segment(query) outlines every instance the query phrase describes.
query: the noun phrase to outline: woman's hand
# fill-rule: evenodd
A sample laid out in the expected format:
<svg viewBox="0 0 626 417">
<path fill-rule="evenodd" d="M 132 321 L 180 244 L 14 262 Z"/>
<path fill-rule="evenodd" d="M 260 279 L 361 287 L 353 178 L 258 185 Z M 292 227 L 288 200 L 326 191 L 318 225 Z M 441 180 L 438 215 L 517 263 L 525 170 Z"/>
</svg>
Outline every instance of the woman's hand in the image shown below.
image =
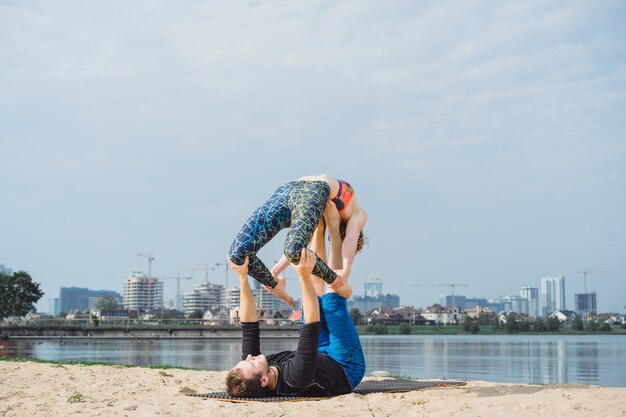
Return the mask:
<svg viewBox="0 0 626 417">
<path fill-rule="evenodd" d="M 345 275 L 344 271 L 342 270 L 338 270 L 334 271 L 336 274 L 336 279 L 331 283 L 327 285 L 334 290 L 338 290 L 345 285 L 347 281 L 348 275 Z"/>
</svg>

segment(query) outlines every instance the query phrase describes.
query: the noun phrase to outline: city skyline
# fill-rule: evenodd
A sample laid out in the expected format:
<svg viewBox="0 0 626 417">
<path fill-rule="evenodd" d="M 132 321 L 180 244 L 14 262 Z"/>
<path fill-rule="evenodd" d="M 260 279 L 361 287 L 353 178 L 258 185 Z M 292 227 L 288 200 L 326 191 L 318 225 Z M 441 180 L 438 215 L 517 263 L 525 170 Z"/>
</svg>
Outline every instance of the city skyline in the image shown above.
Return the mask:
<svg viewBox="0 0 626 417">
<path fill-rule="evenodd" d="M 0 4 L 0 91 L 0 186 L 5 202 L 1 206 L 0 263 L 29 272 L 48 295 L 64 285 L 121 289 L 120 278 L 137 266 L 146 271 L 146 260 L 134 253 L 153 254 L 153 276 L 175 277 L 179 271 L 224 263 L 229 246 L 248 216 L 282 184 L 302 176 L 326 173 L 349 182 L 368 217 L 364 232 L 370 242 L 354 261 L 350 283 L 358 289 L 371 274 L 382 278 L 389 293 L 402 294 L 406 304 L 423 305 L 437 299 L 444 289 L 425 285 L 433 283 L 468 285 L 459 289 L 476 297 L 518 294 L 519 289 L 549 275 L 567 278 L 567 306 L 573 306 L 572 294 L 584 292 L 583 271 L 611 271 L 588 275 L 588 291 L 596 292 L 599 311 L 621 310 L 626 292 L 626 56 L 625 2 L 614 0 L 593 4 L 584 1 L 460 2 L 451 0 L 414 2 L 227 2 L 213 1 L 132 3 L 113 0 L 88 7 L 71 2 L 4 2 Z M 269 267 L 281 256 L 286 232 L 281 232 L 258 255 Z M 198 271 L 180 285 L 186 292 L 203 279 Z M 287 270 L 289 290 L 298 295 L 294 271 Z M 224 269 L 209 271 L 209 281 L 220 282 Z M 174 294 L 175 279 L 164 283 L 166 293 Z"/>
<path fill-rule="evenodd" d="M 544 317 L 556 310 L 579 311 L 578 304 L 584 302 L 576 299 L 586 294 L 585 300 L 592 298 L 595 307 L 597 294 L 593 292 L 583 294 L 579 293 L 572 294 L 575 303 L 568 305 L 563 305 L 555 301 L 551 308 L 540 298 L 546 296 L 545 291 L 541 287 L 546 282 L 552 282 L 550 291 L 554 291 L 555 281 L 564 287 L 564 277 L 541 277 L 539 286 L 523 286 L 518 289 L 519 295 L 473 297 L 458 293 L 454 294 L 440 294 L 438 299 L 422 305 L 413 305 L 403 302 L 402 297 L 382 290 L 384 281 L 377 277 L 372 276 L 364 281 L 362 289 L 355 288 L 349 303 L 353 306 L 359 304 L 378 307 L 372 300 L 377 297 L 381 300 L 390 300 L 389 296 L 399 298 L 387 307 L 398 307 L 402 306 L 418 308 L 425 308 L 437 304 L 448 307 L 461 305 L 461 310 L 475 307 L 472 300 L 479 299 L 509 307 L 497 307 L 504 311 L 525 312 L 532 316 Z M 226 299 L 238 298 L 238 286 L 233 286 L 226 288 L 218 282 L 203 282 L 194 284 L 192 291 L 181 291 L 181 308 L 177 310 L 189 313 L 187 303 L 198 302 L 199 291 L 208 291 L 214 293 L 216 288 L 221 288 L 222 304 L 232 307 L 233 301 L 227 303 Z M 260 285 L 254 285 L 255 298 L 266 308 L 277 309 L 282 305 L 280 300 L 272 296 L 269 292 L 261 290 Z M 595 310 L 591 309 L 591 301 L 586 301 L 581 308 L 584 314 L 587 310 L 597 313 L 612 313 L 623 314 L 626 306 L 622 305 L 618 309 L 607 311 Z M 59 298 L 44 296 L 38 304 L 46 304 L 48 308 L 39 312 L 49 313 L 52 305 L 59 304 Z M 60 287 L 60 293 L 64 290 L 87 290 L 91 293 L 100 293 L 108 295 L 112 290 L 70 287 Z M 163 294 L 162 303 L 165 308 L 177 309 L 176 297 L 168 297 Z M 139 270 L 135 270 L 123 279 L 140 277 L 147 278 L 146 274 Z M 93 296 L 89 300 L 90 305 L 95 305 L 96 300 L 92 300 Z M 372 297 L 369 302 L 363 300 L 367 297 Z M 215 300 L 209 308 L 215 308 Z M 161 280 L 160 289 L 165 284 Z M 122 291 L 125 299 L 127 291 Z M 256 283 L 249 277 L 252 284 Z"/>
</svg>

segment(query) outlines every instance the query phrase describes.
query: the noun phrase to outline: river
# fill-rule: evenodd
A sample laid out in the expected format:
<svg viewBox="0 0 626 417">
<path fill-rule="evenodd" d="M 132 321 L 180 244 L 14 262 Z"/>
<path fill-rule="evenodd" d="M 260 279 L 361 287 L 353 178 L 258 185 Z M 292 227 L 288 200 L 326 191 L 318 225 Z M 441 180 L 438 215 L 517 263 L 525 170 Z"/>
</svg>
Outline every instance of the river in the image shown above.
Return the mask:
<svg viewBox="0 0 626 417">
<path fill-rule="evenodd" d="M 367 364 L 367 374 L 378 371 L 418 378 L 445 378 L 459 380 L 479 380 L 508 383 L 552 384 L 559 383 L 580 383 L 607 386 L 626 387 L 626 336 L 560 335 L 440 336 L 361 336 Z M 57 340 L 0 340 L 0 355 L 64 361 L 90 361 L 137 365 L 170 365 L 220 371 L 229 369 L 240 358 L 240 339 L 219 339 L 215 340 L 66 340 L 62 343 Z M 295 348 L 297 339 L 264 339 L 261 346 L 265 354 Z"/>
</svg>

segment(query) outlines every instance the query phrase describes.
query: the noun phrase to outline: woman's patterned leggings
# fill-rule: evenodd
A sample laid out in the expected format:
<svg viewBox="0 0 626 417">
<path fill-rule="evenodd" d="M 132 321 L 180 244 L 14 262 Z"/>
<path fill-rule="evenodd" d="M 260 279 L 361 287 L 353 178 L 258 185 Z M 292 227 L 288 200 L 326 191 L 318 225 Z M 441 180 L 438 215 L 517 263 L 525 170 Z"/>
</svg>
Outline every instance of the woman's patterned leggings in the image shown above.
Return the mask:
<svg viewBox="0 0 626 417">
<path fill-rule="evenodd" d="M 292 264 L 297 264 L 300 260 L 302 248 L 307 247 L 322 216 L 329 197 L 330 187 L 325 181 L 293 181 L 279 187 L 273 195 L 259 208 L 250 216 L 232 243 L 229 253 L 229 257 L 236 265 L 242 265 L 245 261 L 245 257 L 249 256 L 248 274 L 264 285 L 274 288 L 277 282 L 269 270 L 256 255 L 258 251 L 274 237 L 282 229 L 290 227 L 284 245 L 284 254 Z M 312 273 L 330 283 L 335 280 L 336 274 L 317 256 L 316 263 Z"/>
</svg>

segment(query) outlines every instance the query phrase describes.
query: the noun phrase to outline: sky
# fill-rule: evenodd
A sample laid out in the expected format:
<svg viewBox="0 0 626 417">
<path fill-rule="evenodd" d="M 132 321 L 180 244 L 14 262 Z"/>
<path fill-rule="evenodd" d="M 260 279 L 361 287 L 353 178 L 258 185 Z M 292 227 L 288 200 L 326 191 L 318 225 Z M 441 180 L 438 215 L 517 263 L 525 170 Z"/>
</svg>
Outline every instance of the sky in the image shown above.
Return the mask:
<svg viewBox="0 0 626 417">
<path fill-rule="evenodd" d="M 599 311 L 624 312 L 626 297 L 626 5 L 621 1 L 468 1 L 213 1 L 88 2 L 0 1 L 0 265 L 29 272 L 45 293 L 37 309 L 48 311 L 47 299 L 58 297 L 61 285 L 123 291 L 123 277 L 137 268 L 147 273 L 147 261 L 135 253 L 154 255 L 152 274 L 160 277 L 193 276 L 180 284 L 183 292 L 204 281 L 204 273 L 184 271 L 222 263 L 232 240 L 250 214 L 283 183 L 302 176 L 326 173 L 351 182 L 368 216 L 368 246 L 356 258 L 350 281 L 356 294 L 363 294 L 363 282 L 373 276 L 382 279 L 384 292 L 400 294 L 402 304 L 424 307 L 436 302 L 457 283 L 456 294 L 477 297 L 517 295 L 522 285 L 539 286 L 542 276 L 565 276 L 567 308 L 574 309 L 573 293 L 583 292 L 583 270 L 608 272 L 588 273 L 588 289 L 597 292 Z M 270 266 L 282 255 L 283 231 L 258 254 Z M 288 290 L 299 295 L 295 271 L 287 270 Z M 224 267 L 209 271 L 209 281 L 224 283 Z M 176 280 L 165 280 L 165 296 L 174 299 Z"/>
</svg>

